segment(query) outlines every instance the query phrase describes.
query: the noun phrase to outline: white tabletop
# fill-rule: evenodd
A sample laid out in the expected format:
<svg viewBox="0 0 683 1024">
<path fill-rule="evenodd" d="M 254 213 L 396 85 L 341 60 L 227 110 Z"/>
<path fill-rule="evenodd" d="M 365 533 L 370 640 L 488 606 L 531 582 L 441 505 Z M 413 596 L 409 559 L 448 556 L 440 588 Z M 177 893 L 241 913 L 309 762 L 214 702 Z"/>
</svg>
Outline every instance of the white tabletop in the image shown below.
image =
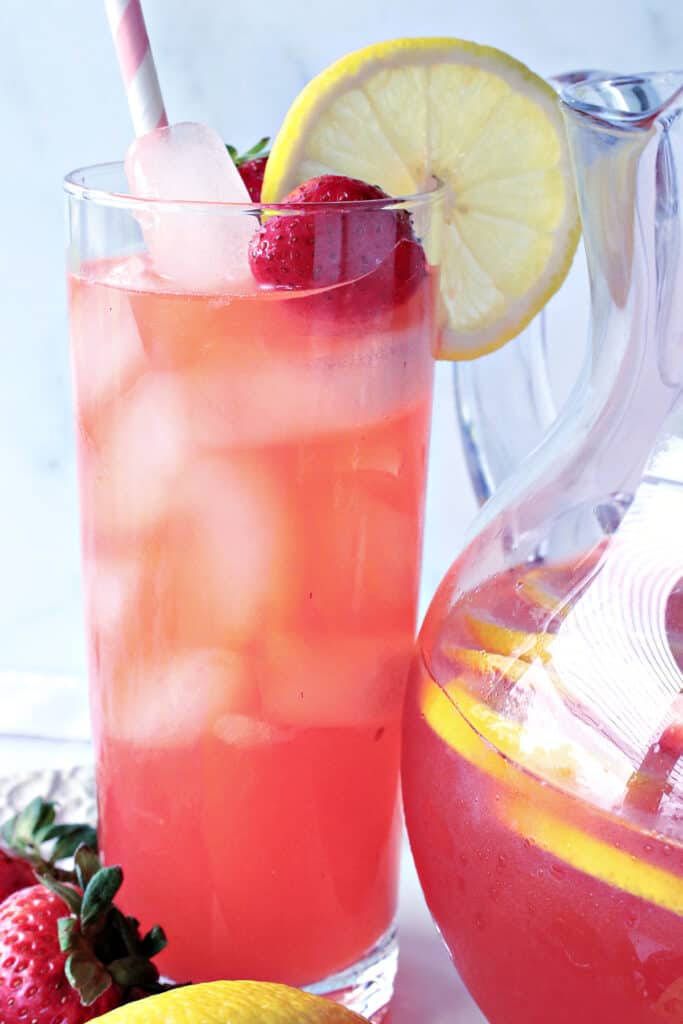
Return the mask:
<svg viewBox="0 0 683 1024">
<path fill-rule="evenodd" d="M 65 768 L 90 762 L 91 754 L 88 738 L 87 703 L 82 682 L 61 677 L 31 676 L 0 672 L 0 687 L 6 710 L 0 725 L 0 778 L 44 769 Z M 422 895 L 406 839 L 403 848 L 399 917 L 400 946 L 401 951 L 395 997 L 389 1024 L 487 1024 L 465 990 L 434 927 Z"/>
</svg>

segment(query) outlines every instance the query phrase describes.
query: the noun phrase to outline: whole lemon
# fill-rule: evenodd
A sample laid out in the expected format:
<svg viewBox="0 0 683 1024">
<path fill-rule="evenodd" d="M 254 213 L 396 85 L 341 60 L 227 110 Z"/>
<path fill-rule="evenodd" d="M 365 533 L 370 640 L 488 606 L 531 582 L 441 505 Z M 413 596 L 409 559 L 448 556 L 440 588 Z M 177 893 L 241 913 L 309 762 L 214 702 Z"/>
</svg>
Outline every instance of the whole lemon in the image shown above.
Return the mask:
<svg viewBox="0 0 683 1024">
<path fill-rule="evenodd" d="M 120 1007 L 96 1019 L 103 1024 L 266 1024 L 357 1024 L 366 1020 L 338 1004 L 284 985 L 249 981 L 218 981 L 176 988 Z"/>
</svg>

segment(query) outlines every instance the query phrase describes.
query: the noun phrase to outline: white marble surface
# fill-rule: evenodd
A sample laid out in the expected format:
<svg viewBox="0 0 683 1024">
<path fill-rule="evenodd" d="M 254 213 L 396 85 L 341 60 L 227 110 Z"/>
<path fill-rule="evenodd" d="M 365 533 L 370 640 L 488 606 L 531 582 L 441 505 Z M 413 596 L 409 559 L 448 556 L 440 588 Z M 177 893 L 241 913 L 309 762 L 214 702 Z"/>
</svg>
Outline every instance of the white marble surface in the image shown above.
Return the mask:
<svg viewBox="0 0 683 1024">
<path fill-rule="evenodd" d="M 28 7 L 23 0 L 2 0 L 0 7 L 0 112 L 6 144 L 0 167 L 0 275 L 3 282 L 2 337 L 3 371 L 0 375 L 0 559 L 4 585 L 0 589 L 0 668 L 82 673 L 85 661 L 80 612 L 76 493 L 62 270 L 63 222 L 60 181 L 67 168 L 121 156 L 129 137 L 129 124 L 101 0 L 44 0 Z M 513 4 L 490 0 L 455 5 L 445 0 L 395 0 L 381 6 L 350 0 L 308 13 L 308 5 L 280 0 L 222 3 L 213 0 L 145 0 L 145 10 L 171 117 L 206 119 L 239 146 L 275 130 L 295 93 L 315 72 L 346 51 L 385 37 L 416 34 L 453 34 L 501 46 L 545 73 L 573 67 L 598 65 L 629 70 L 676 65 L 683 52 L 683 6 L 670 0 L 518 0 Z M 461 455 L 456 445 L 448 368 L 439 368 L 424 572 L 423 607 L 455 552 L 473 507 Z M 553 343 L 558 351 L 582 343 L 585 330 L 585 293 L 569 299 L 553 324 Z"/>
</svg>

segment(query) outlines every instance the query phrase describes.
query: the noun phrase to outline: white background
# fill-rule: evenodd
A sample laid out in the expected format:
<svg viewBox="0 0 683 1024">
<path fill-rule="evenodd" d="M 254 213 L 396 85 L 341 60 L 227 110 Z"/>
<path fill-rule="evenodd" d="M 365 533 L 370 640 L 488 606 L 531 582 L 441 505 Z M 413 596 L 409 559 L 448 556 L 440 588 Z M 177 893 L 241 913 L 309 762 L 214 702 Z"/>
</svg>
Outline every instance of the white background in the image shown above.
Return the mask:
<svg viewBox="0 0 683 1024">
<path fill-rule="evenodd" d="M 101 0 L 0 0 L 0 115 L 5 147 L 0 167 L 0 275 L 2 281 L 0 403 L 0 668 L 82 673 L 85 662 L 80 610 L 76 489 L 63 277 L 63 214 L 60 184 L 63 173 L 76 166 L 121 157 L 129 140 L 130 125 Z M 207 120 L 236 145 L 246 146 L 263 134 L 274 133 L 295 94 L 315 72 L 350 49 L 397 35 L 450 34 L 504 47 L 545 75 L 572 67 L 601 66 L 625 71 L 683 64 L 683 7 L 675 0 L 478 0 L 468 3 L 449 0 L 330 0 L 326 3 L 295 3 L 290 0 L 147 0 L 144 8 L 171 119 Z M 423 586 L 423 605 L 451 560 L 474 507 L 455 435 L 449 368 L 439 368 Z M 577 289 L 551 323 L 555 352 L 583 344 L 586 319 L 585 289 Z"/>
</svg>

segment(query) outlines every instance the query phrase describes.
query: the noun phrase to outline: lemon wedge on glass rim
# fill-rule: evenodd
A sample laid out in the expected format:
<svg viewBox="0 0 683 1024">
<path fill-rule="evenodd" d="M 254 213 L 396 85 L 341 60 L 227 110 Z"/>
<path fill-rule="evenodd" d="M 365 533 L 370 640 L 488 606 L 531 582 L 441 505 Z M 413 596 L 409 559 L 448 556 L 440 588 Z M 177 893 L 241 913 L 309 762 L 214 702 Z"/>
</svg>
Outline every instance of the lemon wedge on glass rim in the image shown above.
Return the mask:
<svg viewBox="0 0 683 1024">
<path fill-rule="evenodd" d="M 441 287 L 446 323 L 437 342 L 437 358 L 468 359 L 493 350 L 520 332 L 559 287 L 571 266 L 580 231 L 565 128 L 554 89 L 520 62 L 496 49 L 452 38 L 418 38 L 379 43 L 343 57 L 312 80 L 295 99 L 273 144 L 261 193 L 264 204 L 280 202 L 297 184 L 321 174 L 343 174 L 377 184 L 393 197 L 408 196 L 430 189 L 438 179 L 447 187 L 445 223 L 441 241 Z"/>
</svg>

